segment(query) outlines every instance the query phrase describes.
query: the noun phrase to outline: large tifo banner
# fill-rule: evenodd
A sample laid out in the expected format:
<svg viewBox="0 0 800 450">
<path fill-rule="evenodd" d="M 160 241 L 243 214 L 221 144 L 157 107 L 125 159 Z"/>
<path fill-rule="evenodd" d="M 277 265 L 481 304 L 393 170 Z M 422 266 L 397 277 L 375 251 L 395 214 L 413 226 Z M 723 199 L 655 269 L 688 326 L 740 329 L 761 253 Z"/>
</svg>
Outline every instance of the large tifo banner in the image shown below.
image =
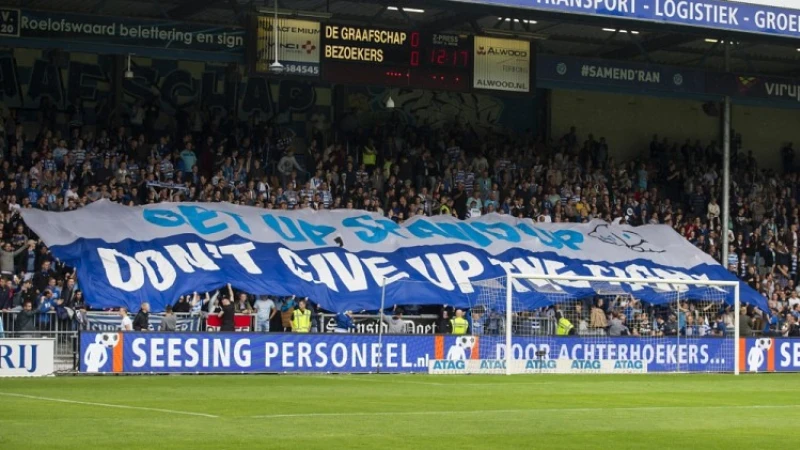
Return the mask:
<svg viewBox="0 0 800 450">
<path fill-rule="evenodd" d="M 455 1 L 532 9 L 560 13 L 566 13 L 597 16 L 616 19 L 629 19 L 661 23 L 669 25 L 679 25 L 791 37 L 800 37 L 800 10 L 779 6 L 765 0 L 760 0 L 758 5 L 750 4 L 755 2 L 751 0 L 453 0 Z"/>
<path fill-rule="evenodd" d="M 129 18 L 117 18 L 104 16 L 36 11 L 0 8 L 0 37 L 30 39 L 38 39 L 50 41 L 63 41 L 73 44 L 116 45 L 123 46 L 228 53 L 244 56 L 244 40 L 245 32 L 243 28 L 213 26 L 186 22 Z"/>
<path fill-rule="evenodd" d="M 470 366 L 481 360 L 486 369 L 495 370 L 502 367 L 503 361 L 483 358 L 505 358 L 505 348 L 501 338 L 470 336 L 442 336 L 387 335 L 380 339 L 373 335 L 339 334 L 289 334 L 187 333 L 177 334 L 116 332 L 102 333 L 83 332 L 80 338 L 80 371 L 87 373 L 217 373 L 335 372 L 342 373 L 386 372 L 395 373 L 448 371 L 452 373 L 475 371 Z M 539 372 L 556 371 L 560 373 L 593 372 L 604 373 L 696 371 L 734 371 L 733 340 L 716 338 L 683 339 L 671 338 L 644 340 L 637 338 L 517 338 L 512 342 L 514 357 Z M 569 361 L 566 367 L 558 368 L 558 361 Z"/>
<path fill-rule="evenodd" d="M 134 312 L 146 300 L 157 313 L 183 295 L 220 288 L 227 283 L 252 294 L 309 297 L 325 310 L 337 312 L 379 309 L 385 286 L 385 305 L 397 304 L 474 306 L 481 297 L 505 298 L 503 283 L 477 283 L 512 273 L 702 280 L 737 280 L 728 271 L 667 226 L 649 225 L 635 228 L 598 221 L 585 224 L 540 224 L 504 215 L 489 215 L 463 222 L 449 216 L 416 217 L 400 225 L 384 217 L 362 211 L 340 210 L 317 212 L 310 210 L 280 212 L 223 203 L 165 203 L 132 208 L 103 200 L 76 211 L 57 213 L 24 208 L 21 213 L 28 226 L 42 238 L 56 257 L 77 269 L 81 285 L 92 308 L 128 306 Z M 514 302 L 531 309 L 551 304 L 550 298 L 587 297 L 595 294 L 589 282 L 548 282 L 541 280 L 514 280 Z M 655 283 L 627 283 L 620 286 L 643 300 L 659 305 L 701 293 L 695 285 Z M 762 296 L 742 284 L 740 299 L 768 310 Z M 715 293 L 715 297 L 733 303 L 732 288 Z"/>
</svg>

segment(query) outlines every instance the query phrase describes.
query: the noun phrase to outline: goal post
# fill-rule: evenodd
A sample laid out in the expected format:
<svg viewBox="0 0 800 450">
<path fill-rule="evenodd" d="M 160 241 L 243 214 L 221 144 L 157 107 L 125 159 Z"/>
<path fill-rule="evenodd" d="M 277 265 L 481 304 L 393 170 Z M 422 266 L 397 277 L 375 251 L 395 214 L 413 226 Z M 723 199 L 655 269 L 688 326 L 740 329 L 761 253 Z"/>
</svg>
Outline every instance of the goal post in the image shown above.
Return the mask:
<svg viewBox="0 0 800 450">
<path fill-rule="evenodd" d="M 668 372 L 723 372 L 739 374 L 741 358 L 739 332 L 740 311 L 739 282 L 677 278 L 639 278 L 530 274 L 511 274 L 503 278 L 472 282 L 478 314 L 496 314 L 499 307 L 504 310 L 502 353 L 499 345 L 493 354 L 489 345 L 480 357 L 501 360 L 505 374 L 541 372 L 572 373 L 566 364 L 584 364 L 574 356 L 576 346 L 583 346 L 582 358 L 593 359 L 591 366 L 600 367 L 604 357 L 619 364 L 621 353 L 610 359 L 614 351 L 625 351 L 628 358 L 638 357 L 635 367 L 641 369 L 642 361 L 649 359 L 657 362 L 653 371 Z M 615 334 L 614 327 L 626 329 L 626 337 Z M 500 337 L 488 335 L 479 337 L 487 343 Z M 527 344 L 526 348 L 543 349 L 532 353 L 518 350 Z M 560 318 L 567 318 L 563 329 L 558 331 Z M 532 358 L 547 360 L 547 364 L 529 360 Z M 569 333 L 561 334 L 571 326 Z"/>
</svg>

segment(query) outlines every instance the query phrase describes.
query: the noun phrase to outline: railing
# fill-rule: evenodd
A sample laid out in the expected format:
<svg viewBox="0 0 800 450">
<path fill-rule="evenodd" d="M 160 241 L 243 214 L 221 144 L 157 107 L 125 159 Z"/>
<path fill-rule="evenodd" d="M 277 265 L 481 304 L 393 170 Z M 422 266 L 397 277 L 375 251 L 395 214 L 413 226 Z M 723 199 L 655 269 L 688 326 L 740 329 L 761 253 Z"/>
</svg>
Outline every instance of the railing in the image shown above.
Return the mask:
<svg viewBox="0 0 800 450">
<path fill-rule="evenodd" d="M 81 328 L 92 331 L 112 331 L 120 329 L 121 319 L 119 313 L 113 312 L 88 312 L 86 315 L 86 323 Z M 205 316 L 201 314 L 181 313 L 174 313 L 176 320 L 176 331 L 180 332 L 201 331 L 205 329 Z M 149 315 L 149 331 L 159 331 L 163 319 L 166 314 L 154 314 Z M 129 314 L 129 318 L 133 319 L 136 314 Z"/>
<path fill-rule="evenodd" d="M 29 319 L 22 314 L 22 311 L 0 311 L 0 338 L 4 333 L 19 333 L 23 332 L 28 333 L 63 333 L 77 330 L 74 319 L 74 315 L 61 318 L 54 312 L 41 313 L 36 311 L 31 312 L 32 316 Z"/>
<path fill-rule="evenodd" d="M 60 373 L 64 374 L 77 372 L 79 367 L 78 360 L 79 356 L 79 332 L 76 330 L 51 329 L 39 330 L 29 330 L 19 331 L 6 329 L 3 327 L 0 331 L 0 339 L 54 339 L 54 363 L 53 367 L 56 373 Z M 4 321 L 8 317 L 3 317 Z"/>
</svg>

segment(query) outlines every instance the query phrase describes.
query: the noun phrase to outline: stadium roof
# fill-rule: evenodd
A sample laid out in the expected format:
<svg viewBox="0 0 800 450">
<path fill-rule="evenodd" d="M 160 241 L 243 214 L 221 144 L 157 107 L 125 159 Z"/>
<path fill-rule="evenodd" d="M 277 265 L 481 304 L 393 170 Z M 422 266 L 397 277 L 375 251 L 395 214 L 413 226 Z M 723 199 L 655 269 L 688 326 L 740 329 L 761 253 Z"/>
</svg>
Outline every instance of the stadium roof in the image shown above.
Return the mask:
<svg viewBox="0 0 800 450">
<path fill-rule="evenodd" d="M 441 0 L 283 0 L 278 2 L 281 9 L 330 14 L 332 21 L 394 27 L 419 27 L 437 31 L 451 31 L 478 34 L 499 30 L 536 41 L 538 52 L 567 55 L 638 61 L 719 70 L 723 68 L 724 39 L 731 41 L 731 69 L 735 71 L 800 77 L 800 40 L 754 35 L 724 35 L 717 31 L 704 31 L 698 28 L 671 28 L 660 24 L 602 19 L 585 16 L 554 14 L 528 10 L 522 11 Z M 243 24 L 247 14 L 259 10 L 270 11 L 275 3 L 271 0 L 0 0 L 0 5 L 52 11 L 89 13 L 105 15 L 170 19 L 219 24 Z"/>
</svg>

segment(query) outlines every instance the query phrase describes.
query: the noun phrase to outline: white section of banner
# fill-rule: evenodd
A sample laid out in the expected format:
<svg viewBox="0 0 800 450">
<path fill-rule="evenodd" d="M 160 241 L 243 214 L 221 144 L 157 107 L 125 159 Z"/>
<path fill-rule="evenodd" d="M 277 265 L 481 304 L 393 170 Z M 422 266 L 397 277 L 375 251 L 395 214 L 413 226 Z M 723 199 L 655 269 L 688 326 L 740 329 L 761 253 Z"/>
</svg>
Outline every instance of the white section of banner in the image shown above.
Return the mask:
<svg viewBox="0 0 800 450">
<path fill-rule="evenodd" d="M 54 375 L 55 343 L 54 339 L 0 339 L 0 377 L 37 377 Z"/>
<path fill-rule="evenodd" d="M 473 87 L 480 89 L 485 89 L 518 92 L 530 92 L 531 66 L 531 47 L 530 42 L 481 36 L 476 36 L 474 48 L 474 68 Z"/>
<path fill-rule="evenodd" d="M 449 216 L 415 217 L 399 225 L 382 216 L 364 211 L 338 210 L 319 212 L 313 210 L 271 211 L 226 203 L 163 203 L 139 207 L 129 207 L 103 200 L 75 211 L 59 213 L 28 209 L 20 211 L 27 225 L 50 246 L 69 245 L 80 239 L 98 239 L 108 244 L 129 240 L 147 242 L 162 238 L 173 238 L 175 243 L 190 242 L 197 236 L 207 243 L 217 242 L 232 236 L 239 236 L 251 242 L 278 243 L 294 251 L 340 246 L 349 252 L 372 251 L 390 255 L 403 248 L 456 244 L 469 245 L 497 256 L 513 247 L 538 252 L 553 252 L 562 257 L 613 264 L 644 258 L 653 263 L 678 268 L 691 268 L 701 264 L 718 265 L 714 260 L 666 225 L 648 225 L 633 227 L 595 220 L 588 223 L 536 223 L 529 219 L 518 219 L 508 215 L 490 214 L 464 221 Z M 189 249 L 196 255 L 208 250 L 207 246 Z"/>
</svg>

